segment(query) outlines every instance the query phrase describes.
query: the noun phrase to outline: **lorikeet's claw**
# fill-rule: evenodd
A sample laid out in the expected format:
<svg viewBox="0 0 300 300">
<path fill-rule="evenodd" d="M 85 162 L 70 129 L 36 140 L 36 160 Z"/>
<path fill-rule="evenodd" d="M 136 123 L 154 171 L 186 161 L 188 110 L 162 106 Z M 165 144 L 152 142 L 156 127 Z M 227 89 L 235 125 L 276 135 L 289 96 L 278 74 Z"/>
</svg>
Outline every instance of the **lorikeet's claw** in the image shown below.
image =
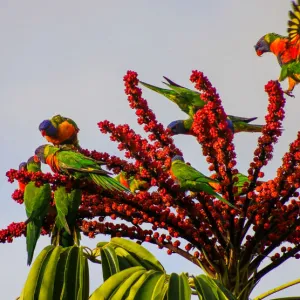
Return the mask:
<svg viewBox="0 0 300 300">
<path fill-rule="evenodd" d="M 286 93 L 285 94 L 293 98 L 295 98 L 295 97 L 292 93 L 292 91 L 286 90 L 282 92 Z"/>
</svg>

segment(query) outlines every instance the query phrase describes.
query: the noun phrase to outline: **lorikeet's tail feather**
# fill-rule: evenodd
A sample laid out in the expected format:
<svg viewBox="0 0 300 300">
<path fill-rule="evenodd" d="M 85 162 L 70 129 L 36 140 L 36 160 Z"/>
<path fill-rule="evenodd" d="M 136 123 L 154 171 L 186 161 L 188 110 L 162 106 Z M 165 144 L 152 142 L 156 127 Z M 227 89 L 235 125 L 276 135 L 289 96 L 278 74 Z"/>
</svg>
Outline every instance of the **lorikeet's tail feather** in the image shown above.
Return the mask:
<svg viewBox="0 0 300 300">
<path fill-rule="evenodd" d="M 245 132 L 261 132 L 264 125 L 248 124 L 244 124 L 239 126 L 239 125 L 234 124 L 234 133 Z"/>
<path fill-rule="evenodd" d="M 170 94 L 170 90 L 157 87 L 146 83 L 141 81 L 138 82 L 140 83 L 144 86 L 166 97 L 168 97 Z"/>
<path fill-rule="evenodd" d="M 170 85 L 182 88 L 184 88 L 184 87 L 177 84 L 168 78 L 164 76 L 163 77 L 169 84 Z"/>
<path fill-rule="evenodd" d="M 32 261 L 34 252 L 36 245 L 38 239 L 39 239 L 41 228 L 41 226 L 36 224 L 33 221 L 27 224 L 26 235 L 26 241 L 28 257 L 27 261 L 27 265 L 30 265 Z"/>
<path fill-rule="evenodd" d="M 215 193 L 214 196 L 221 201 L 231 207 L 235 209 L 237 209 L 235 206 L 225 199 L 220 196 L 219 194 Z"/>
<path fill-rule="evenodd" d="M 129 191 L 130 193 L 130 190 L 129 190 L 117 181 L 114 179 L 108 176 L 100 176 L 96 174 L 92 174 L 91 172 L 90 176 L 93 181 L 98 185 L 104 188 L 105 189 L 123 191 Z"/>
<path fill-rule="evenodd" d="M 240 121 L 245 123 L 249 123 L 257 119 L 257 117 L 245 118 L 247 117 L 240 117 L 231 115 L 227 115 L 228 118 L 233 122 Z"/>
</svg>

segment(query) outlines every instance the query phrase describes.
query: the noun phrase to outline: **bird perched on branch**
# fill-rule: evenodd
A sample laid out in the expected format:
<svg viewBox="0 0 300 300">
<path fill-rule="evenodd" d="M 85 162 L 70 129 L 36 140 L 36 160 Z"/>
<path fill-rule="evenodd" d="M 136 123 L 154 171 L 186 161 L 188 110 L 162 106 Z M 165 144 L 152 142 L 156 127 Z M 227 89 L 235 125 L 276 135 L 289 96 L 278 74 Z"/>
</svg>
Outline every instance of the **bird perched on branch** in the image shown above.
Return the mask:
<svg viewBox="0 0 300 300">
<path fill-rule="evenodd" d="M 260 56 L 267 52 L 272 52 L 277 58 L 278 62 L 281 67 L 281 72 L 279 77 L 279 81 L 282 81 L 288 78 L 288 89 L 284 92 L 288 95 L 294 97 L 292 92 L 296 84 L 300 82 L 300 64 L 299 60 L 300 56 L 300 0 L 296 2 L 292 1 L 292 11 L 289 11 L 288 32 L 288 36 L 283 36 L 276 33 L 268 33 L 261 37 L 254 47 L 258 56 Z"/>
</svg>

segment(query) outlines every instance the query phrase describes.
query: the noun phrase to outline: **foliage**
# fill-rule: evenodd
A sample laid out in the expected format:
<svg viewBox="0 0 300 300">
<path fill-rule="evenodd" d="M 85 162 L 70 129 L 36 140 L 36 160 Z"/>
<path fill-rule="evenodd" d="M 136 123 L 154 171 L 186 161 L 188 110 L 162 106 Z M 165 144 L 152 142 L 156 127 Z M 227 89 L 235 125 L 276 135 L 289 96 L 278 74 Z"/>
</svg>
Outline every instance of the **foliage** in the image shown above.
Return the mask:
<svg viewBox="0 0 300 300">
<path fill-rule="evenodd" d="M 177 183 L 170 176 L 171 158 L 182 153 L 175 145 L 169 130 L 164 128 L 157 120 L 137 86 L 139 81 L 135 72 L 128 71 L 124 78 L 126 94 L 131 108 L 135 110 L 139 123 L 148 135 L 148 139 L 137 134 L 126 124 L 117 126 L 107 120 L 97 123 L 101 132 L 110 134 L 111 140 L 118 142 L 119 151 L 125 151 L 125 157 L 131 161 L 95 151 L 79 150 L 85 155 L 107 163 L 107 168 L 116 174 L 123 172 L 140 180 L 146 181 L 152 187 L 147 191 L 138 191 L 133 194 L 103 189 L 86 180 L 75 179 L 67 175 L 11 170 L 6 173 L 10 182 L 17 180 L 23 184 L 34 180 L 38 186 L 49 182 L 54 191 L 58 186 L 65 186 L 69 189 L 81 189 L 83 193 L 81 204 L 78 211 L 77 223 L 82 233 L 92 238 L 99 234 L 108 234 L 114 237 L 127 237 L 138 241 L 155 244 L 160 248 L 166 248 L 168 254 L 177 253 L 201 268 L 210 278 L 216 280 L 240 300 L 248 299 L 251 292 L 261 278 L 290 258 L 298 259 L 300 230 L 299 221 L 299 195 L 297 191 L 299 187 L 300 133 L 290 145 L 289 151 L 285 154 L 274 178 L 258 185 L 257 180 L 264 177 L 262 169 L 272 159 L 273 147 L 281 134 L 281 125 L 284 118 L 285 99 L 278 81 L 270 81 L 265 87 L 269 100 L 268 110 L 264 126 L 248 170 L 248 181 L 244 182 L 242 194 L 236 195 L 237 189 L 234 184 L 238 179 L 237 159 L 233 142 L 234 136 L 226 121 L 226 115 L 216 90 L 201 72 L 193 71 L 190 79 L 195 85 L 205 103 L 204 107 L 196 112 L 191 130 L 202 147 L 202 152 L 209 164 L 208 169 L 214 173 L 213 177 L 221 183 L 217 192 L 238 209 L 231 208 L 226 204 L 203 192 L 191 193 L 181 190 Z M 122 264 L 114 265 L 117 246 L 113 242 L 108 246 L 104 245 L 100 250 L 109 267 L 105 275 L 105 286 L 110 279 L 110 274 L 125 279 L 124 274 L 135 268 L 135 277 L 125 284 L 129 287 L 141 277 L 147 279 L 151 270 L 147 269 L 148 264 L 155 267 L 154 258 L 127 269 Z M 10 224 L 6 229 L 0 231 L 0 242 L 12 242 L 13 238 L 24 235 L 26 226 L 24 222 Z M 187 281 L 184 275 L 171 275 L 172 292 L 183 287 L 182 294 L 189 295 L 185 290 Z M 53 227 L 54 216 L 49 214 L 45 219 L 42 234 L 48 234 Z M 200 291 L 200 285 L 210 281 L 201 277 L 196 277 L 194 284 L 196 289 Z M 18 190 L 13 193 L 13 199 L 22 204 L 23 193 Z M 280 247 L 283 242 L 289 243 L 289 247 Z M 156 272 L 165 272 L 157 266 Z M 146 229 L 148 224 L 152 224 L 152 229 Z M 265 265 L 261 267 L 263 260 Z"/>
</svg>

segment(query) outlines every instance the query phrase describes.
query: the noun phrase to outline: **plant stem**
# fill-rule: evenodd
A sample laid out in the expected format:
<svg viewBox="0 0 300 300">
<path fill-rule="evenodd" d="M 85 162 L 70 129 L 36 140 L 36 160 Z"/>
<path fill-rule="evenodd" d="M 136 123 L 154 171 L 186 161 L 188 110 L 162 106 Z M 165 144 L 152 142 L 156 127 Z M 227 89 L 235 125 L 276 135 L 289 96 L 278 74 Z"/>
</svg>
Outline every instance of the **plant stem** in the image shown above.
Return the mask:
<svg viewBox="0 0 300 300">
<path fill-rule="evenodd" d="M 265 298 L 270 295 L 287 288 L 297 284 L 300 283 L 300 278 L 295 280 L 294 280 L 275 288 L 268 291 L 262 294 L 255 298 L 253 299 L 256 300 L 260 300 Z"/>
</svg>

